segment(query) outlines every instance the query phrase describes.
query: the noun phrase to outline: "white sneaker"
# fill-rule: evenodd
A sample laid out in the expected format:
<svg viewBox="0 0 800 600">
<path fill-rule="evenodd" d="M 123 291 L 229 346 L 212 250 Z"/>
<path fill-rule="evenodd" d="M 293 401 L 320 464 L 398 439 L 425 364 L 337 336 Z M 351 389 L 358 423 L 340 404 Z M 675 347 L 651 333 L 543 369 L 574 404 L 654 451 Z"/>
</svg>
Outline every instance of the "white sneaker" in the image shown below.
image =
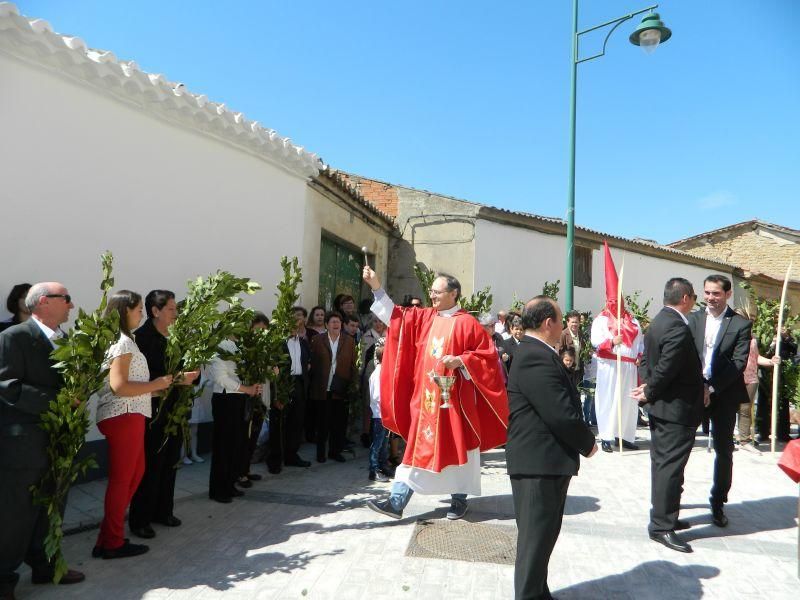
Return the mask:
<svg viewBox="0 0 800 600">
<path fill-rule="evenodd" d="M 182 461 L 184 465 L 192 465 L 193 463 L 191 459 L 187 456 L 185 456 Z"/>
<path fill-rule="evenodd" d="M 192 461 L 196 463 L 204 463 L 205 461 L 203 458 L 198 455 L 192 455 L 191 458 Z"/>
</svg>

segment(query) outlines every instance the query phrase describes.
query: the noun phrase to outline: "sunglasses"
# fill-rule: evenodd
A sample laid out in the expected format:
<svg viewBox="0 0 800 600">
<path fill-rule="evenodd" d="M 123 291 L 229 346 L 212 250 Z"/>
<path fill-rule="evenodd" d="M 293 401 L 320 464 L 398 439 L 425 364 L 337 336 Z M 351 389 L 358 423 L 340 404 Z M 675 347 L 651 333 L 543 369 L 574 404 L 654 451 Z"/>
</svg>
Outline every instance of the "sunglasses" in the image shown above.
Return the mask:
<svg viewBox="0 0 800 600">
<path fill-rule="evenodd" d="M 71 302 L 71 296 L 68 294 L 48 294 L 44 297 L 51 298 L 64 298 L 66 304 L 72 303 Z"/>
</svg>

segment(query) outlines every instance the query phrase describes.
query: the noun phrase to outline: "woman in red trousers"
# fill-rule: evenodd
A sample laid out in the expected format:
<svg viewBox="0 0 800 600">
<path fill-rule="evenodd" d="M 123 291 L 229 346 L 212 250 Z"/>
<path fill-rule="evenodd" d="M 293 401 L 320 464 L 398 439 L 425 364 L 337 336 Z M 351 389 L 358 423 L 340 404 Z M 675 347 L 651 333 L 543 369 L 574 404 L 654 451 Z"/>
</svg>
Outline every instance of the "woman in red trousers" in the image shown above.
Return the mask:
<svg viewBox="0 0 800 600">
<path fill-rule="evenodd" d="M 104 516 L 92 555 L 106 559 L 120 558 L 139 555 L 148 551 L 148 546 L 128 542 L 124 536 L 124 522 L 125 512 L 143 475 L 145 466 L 144 443 L 145 417 L 151 416 L 151 393 L 167 389 L 172 384 L 172 376 L 168 375 L 150 381 L 147 362 L 137 346 L 131 331 L 140 325 L 143 314 L 142 298 L 139 294 L 125 289 L 115 293 L 108 303 L 106 314 L 119 313 L 120 336 L 117 342 L 109 348 L 106 358 L 109 374 L 98 401 L 97 420 L 99 430 L 107 438 L 108 452 L 108 485 L 105 496 Z"/>
</svg>

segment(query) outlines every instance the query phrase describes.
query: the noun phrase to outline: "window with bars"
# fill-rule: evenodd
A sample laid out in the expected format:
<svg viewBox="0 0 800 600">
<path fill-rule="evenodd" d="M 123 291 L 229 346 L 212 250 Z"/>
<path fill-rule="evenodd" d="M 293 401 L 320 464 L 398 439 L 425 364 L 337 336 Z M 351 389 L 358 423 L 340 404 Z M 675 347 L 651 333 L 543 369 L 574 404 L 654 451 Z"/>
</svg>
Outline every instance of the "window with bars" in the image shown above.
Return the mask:
<svg viewBox="0 0 800 600">
<path fill-rule="evenodd" d="M 592 249 L 586 247 L 574 246 L 574 285 L 578 287 L 587 288 L 592 288 Z"/>
</svg>

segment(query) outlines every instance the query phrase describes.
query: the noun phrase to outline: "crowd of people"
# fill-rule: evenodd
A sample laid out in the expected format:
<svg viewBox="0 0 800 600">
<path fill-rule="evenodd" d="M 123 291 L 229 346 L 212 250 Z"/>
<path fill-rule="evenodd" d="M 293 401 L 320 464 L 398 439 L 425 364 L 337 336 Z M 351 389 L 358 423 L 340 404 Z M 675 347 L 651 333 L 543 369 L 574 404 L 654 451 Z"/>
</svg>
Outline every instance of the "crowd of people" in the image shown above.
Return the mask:
<svg viewBox="0 0 800 600">
<path fill-rule="evenodd" d="M 730 309 L 731 281 L 720 274 L 704 280 L 705 310 L 694 310 L 697 298 L 688 280 L 670 279 L 665 289 L 665 307 L 646 329 L 617 299 L 615 269 L 607 254 L 607 302 L 590 326 L 577 310 L 563 315 L 554 300 L 534 297 L 523 310 L 471 316 L 459 307 L 460 283 L 448 275 L 437 276 L 429 292 L 432 309 L 409 295 L 398 306 L 387 296 L 373 270 L 364 268 L 364 278 L 375 297 L 358 305 L 351 295 L 338 295 L 332 308 L 294 306 L 295 327 L 286 342 L 291 393 L 282 399 L 269 382 L 245 386 L 231 357 L 238 350 L 235 337 L 222 342 L 219 354 L 203 370 L 167 375 L 165 354 L 169 328 L 179 314 L 173 291 L 152 289 L 145 297 L 125 289 L 112 294 L 106 311 L 119 314 L 120 334 L 107 353 L 108 378 L 98 394 L 96 420 L 108 446 L 108 477 L 103 518 L 92 557 L 114 559 L 141 555 L 150 549 L 125 537 L 125 514 L 131 535 L 145 540 L 157 537 L 152 525 L 181 526 L 174 510 L 176 465 L 203 461 L 197 451 L 197 423 L 210 411 L 213 423 L 208 498 L 228 504 L 262 478 L 250 466 L 263 460 L 269 473 L 277 476 L 284 467 L 307 468 L 312 464 L 298 452 L 303 442 L 314 444 L 317 462 L 346 461 L 344 454 L 360 442 L 367 450 L 368 480 L 393 485 L 387 498 L 366 503 L 374 511 L 398 520 L 414 493 L 452 495 L 448 519 L 462 519 L 468 508 L 468 495 L 480 495 L 479 452 L 505 444 L 520 537 L 516 584 L 519 597 L 547 594 L 546 565 L 557 536 L 570 477 L 578 473 L 578 453 L 588 457 L 596 452 L 594 425 L 602 451 L 636 450 L 636 427 L 644 416 L 651 432 L 653 479 L 650 537 L 674 550 L 692 551 L 674 532 L 687 526 L 678 516 L 683 470 L 698 427 L 706 419 L 716 454 L 710 504 L 715 525 L 728 525 L 723 509 L 731 485 L 734 443 L 751 448 L 768 434 L 769 419 L 751 415 L 760 367 L 768 369 L 797 355 L 794 340 L 785 333 L 779 356 L 761 356 L 750 331 L 754 314 Z M 41 479 L 47 467 L 46 440 L 37 423 L 63 383 L 49 355 L 73 306 L 67 287 L 58 282 L 15 285 L 6 304 L 13 317 L 0 325 L 5 331 L 0 337 L 0 466 L 6 486 L 0 510 L 0 597 L 12 597 L 22 561 L 32 566 L 34 583 L 50 582 L 54 570 L 43 549 L 47 515 L 31 502 L 29 487 Z M 199 393 L 190 420 L 190 438 L 166 432 L 163 416 L 177 399 L 176 385 L 211 387 L 210 410 Z M 777 436 L 789 439 L 789 413 L 781 407 Z M 449 407 L 439 377 L 457 379 Z M 257 312 L 250 327 L 269 328 L 269 318 Z M 60 583 L 78 583 L 84 575 L 70 569 Z M 770 410 L 764 396 L 758 410 Z"/>
</svg>

